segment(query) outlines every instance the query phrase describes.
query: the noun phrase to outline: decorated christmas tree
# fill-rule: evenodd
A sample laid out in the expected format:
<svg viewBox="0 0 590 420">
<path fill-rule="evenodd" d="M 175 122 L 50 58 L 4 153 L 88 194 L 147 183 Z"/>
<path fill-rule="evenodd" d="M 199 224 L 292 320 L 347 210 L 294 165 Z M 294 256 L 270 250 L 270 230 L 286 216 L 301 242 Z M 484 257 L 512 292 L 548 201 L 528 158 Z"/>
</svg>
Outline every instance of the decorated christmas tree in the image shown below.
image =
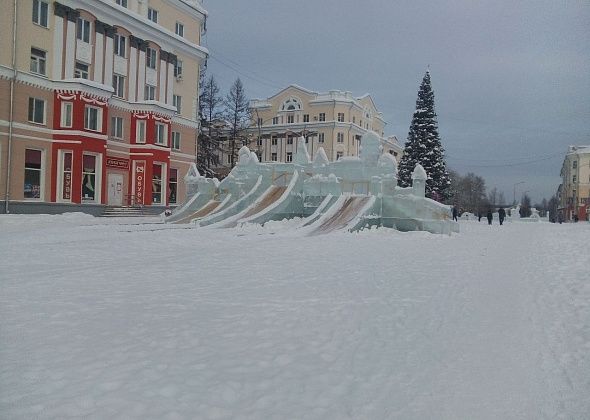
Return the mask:
<svg viewBox="0 0 590 420">
<path fill-rule="evenodd" d="M 426 186 L 426 196 L 441 201 L 448 197 L 450 182 L 444 159 L 444 150 L 440 141 L 434 103 L 434 94 L 432 90 L 429 71 L 427 71 L 422 81 L 418 94 L 416 105 L 406 143 L 404 153 L 399 165 L 398 174 L 398 182 L 401 187 L 408 187 L 412 184 L 411 175 L 417 163 L 421 164 L 428 175 Z"/>
</svg>

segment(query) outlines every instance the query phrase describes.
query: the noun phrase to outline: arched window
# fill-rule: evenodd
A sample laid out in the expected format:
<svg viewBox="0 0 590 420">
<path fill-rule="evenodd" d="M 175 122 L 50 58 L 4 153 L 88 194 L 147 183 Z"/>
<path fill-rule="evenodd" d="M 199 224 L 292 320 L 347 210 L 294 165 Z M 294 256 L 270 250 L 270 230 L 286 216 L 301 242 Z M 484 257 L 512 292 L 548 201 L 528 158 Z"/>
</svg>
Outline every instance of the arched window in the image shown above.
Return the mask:
<svg viewBox="0 0 590 420">
<path fill-rule="evenodd" d="M 283 104 L 281 108 L 281 111 L 296 111 L 301 110 L 301 105 L 300 101 L 296 98 L 292 97 L 288 98 Z"/>
</svg>

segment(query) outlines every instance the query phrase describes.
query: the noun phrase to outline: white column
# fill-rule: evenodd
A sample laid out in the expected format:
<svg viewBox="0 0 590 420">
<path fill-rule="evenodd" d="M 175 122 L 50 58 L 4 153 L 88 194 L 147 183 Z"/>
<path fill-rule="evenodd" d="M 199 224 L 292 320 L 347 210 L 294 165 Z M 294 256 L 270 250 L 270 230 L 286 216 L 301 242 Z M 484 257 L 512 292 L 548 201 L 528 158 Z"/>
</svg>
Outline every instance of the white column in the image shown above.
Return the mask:
<svg viewBox="0 0 590 420">
<path fill-rule="evenodd" d="M 137 67 L 137 101 L 144 100 L 145 78 L 146 66 L 146 52 L 139 50 L 139 59 Z"/>
<path fill-rule="evenodd" d="M 53 57 L 52 76 L 53 80 L 58 80 L 62 79 L 63 61 L 63 43 L 64 23 L 64 18 L 56 15 L 54 22 L 54 30 L 53 49 L 54 53 Z"/>
<path fill-rule="evenodd" d="M 166 101 L 166 81 L 167 65 L 166 61 L 160 59 L 159 87 L 159 101 L 165 103 Z"/>
<path fill-rule="evenodd" d="M 67 19 L 66 49 L 65 60 L 65 79 L 74 78 L 75 57 L 76 41 L 76 23 Z"/>
<path fill-rule="evenodd" d="M 174 73 L 174 65 L 171 63 L 168 64 L 167 85 L 167 93 L 166 104 L 172 105 L 173 103 L 173 89 L 174 83 L 173 85 Z"/>
<path fill-rule="evenodd" d="M 96 35 L 95 49 L 94 66 L 94 81 L 99 83 L 103 83 L 103 62 L 104 50 L 104 34 L 97 32 Z"/>
<path fill-rule="evenodd" d="M 136 85 L 137 63 L 137 49 L 133 47 L 130 48 L 129 65 L 129 73 L 127 78 L 129 86 L 129 94 L 128 99 L 131 103 L 137 101 L 136 92 Z"/>
<path fill-rule="evenodd" d="M 113 68 L 113 38 L 111 37 L 105 36 L 105 46 L 104 50 L 105 50 L 104 60 L 105 64 L 104 73 L 104 84 L 109 86 L 112 84 Z"/>
</svg>

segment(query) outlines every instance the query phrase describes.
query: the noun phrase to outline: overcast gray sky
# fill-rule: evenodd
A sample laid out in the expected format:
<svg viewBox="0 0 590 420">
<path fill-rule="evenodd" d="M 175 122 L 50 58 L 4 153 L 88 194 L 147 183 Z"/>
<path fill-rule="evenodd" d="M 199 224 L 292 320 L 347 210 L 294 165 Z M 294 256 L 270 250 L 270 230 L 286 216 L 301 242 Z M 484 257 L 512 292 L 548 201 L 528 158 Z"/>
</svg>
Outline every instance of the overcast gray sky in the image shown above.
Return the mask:
<svg viewBox="0 0 590 420">
<path fill-rule="evenodd" d="M 238 75 L 243 80 L 249 98 L 264 98 L 293 83 L 317 91 L 336 89 L 351 91 L 356 95 L 370 93 L 387 121 L 386 134 L 396 134 L 401 143 L 405 143 L 419 85 L 426 69 L 430 65 L 441 139 L 446 151 L 447 166 L 463 174 L 473 172 L 485 178 L 488 190 L 497 186 L 511 202 L 515 182 L 526 181 L 516 189 L 517 196 L 528 190 L 534 202 L 549 197 L 558 189 L 561 164 L 569 144 L 590 144 L 590 2 L 586 0 L 485 1 L 467 0 L 440 1 L 350 0 L 203 0 L 209 13 L 208 30 L 203 43 L 210 51 L 208 73 L 215 76 L 225 93 Z"/>
</svg>

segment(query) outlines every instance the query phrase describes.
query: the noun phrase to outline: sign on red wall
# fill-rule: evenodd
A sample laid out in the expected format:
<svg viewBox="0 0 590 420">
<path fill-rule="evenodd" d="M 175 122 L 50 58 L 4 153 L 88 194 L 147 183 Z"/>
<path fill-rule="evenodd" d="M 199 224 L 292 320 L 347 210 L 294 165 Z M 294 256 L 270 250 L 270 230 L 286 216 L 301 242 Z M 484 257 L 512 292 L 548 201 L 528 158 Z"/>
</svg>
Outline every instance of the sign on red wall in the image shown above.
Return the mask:
<svg viewBox="0 0 590 420">
<path fill-rule="evenodd" d="M 63 182 L 63 196 L 62 198 L 69 201 L 71 198 L 71 172 L 66 172 L 64 173 Z"/>
<path fill-rule="evenodd" d="M 127 159 L 111 157 L 106 156 L 106 166 L 111 168 L 128 170 L 129 168 L 129 160 Z"/>
<path fill-rule="evenodd" d="M 146 161 L 135 161 L 134 178 L 135 189 L 134 193 L 135 197 L 135 204 L 144 204 L 145 188 L 145 175 Z"/>
</svg>

